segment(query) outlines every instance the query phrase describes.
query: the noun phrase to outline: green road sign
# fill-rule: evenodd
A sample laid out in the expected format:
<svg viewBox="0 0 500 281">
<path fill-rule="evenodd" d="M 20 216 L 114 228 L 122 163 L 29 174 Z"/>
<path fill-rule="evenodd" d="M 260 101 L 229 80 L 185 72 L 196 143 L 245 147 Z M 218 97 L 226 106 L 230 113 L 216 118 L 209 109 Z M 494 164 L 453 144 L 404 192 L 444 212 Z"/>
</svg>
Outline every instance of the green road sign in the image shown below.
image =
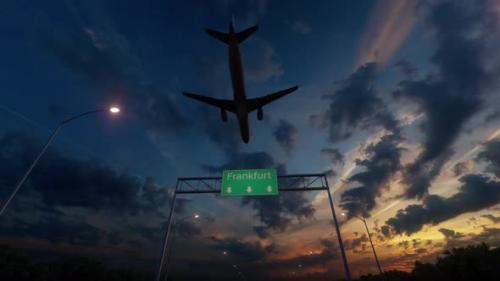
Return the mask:
<svg viewBox="0 0 500 281">
<path fill-rule="evenodd" d="M 278 195 L 278 188 L 277 173 L 275 169 L 252 169 L 250 170 L 227 170 L 223 171 L 221 195 L 226 196 L 244 196 L 267 195 Z"/>
</svg>

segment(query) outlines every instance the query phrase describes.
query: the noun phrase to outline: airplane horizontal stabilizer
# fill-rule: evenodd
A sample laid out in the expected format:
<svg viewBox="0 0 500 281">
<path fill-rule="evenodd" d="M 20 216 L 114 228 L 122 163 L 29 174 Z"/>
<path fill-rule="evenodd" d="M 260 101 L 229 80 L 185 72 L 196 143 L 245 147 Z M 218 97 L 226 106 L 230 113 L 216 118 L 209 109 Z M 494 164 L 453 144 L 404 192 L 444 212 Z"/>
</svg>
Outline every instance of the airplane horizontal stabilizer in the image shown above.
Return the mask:
<svg viewBox="0 0 500 281">
<path fill-rule="evenodd" d="M 280 98 L 293 92 L 298 89 L 298 85 L 290 88 L 283 90 L 264 96 L 256 98 L 248 99 L 247 102 L 247 111 L 250 112 L 257 109 L 262 108 L 263 106 L 268 104 Z"/>
<path fill-rule="evenodd" d="M 206 29 L 206 31 L 209 35 L 226 44 L 229 44 L 230 38 L 231 36 L 235 36 L 238 43 L 242 43 L 245 40 L 251 35 L 258 30 L 258 26 L 256 25 L 254 26 L 246 29 L 240 32 L 236 33 L 225 33 L 209 29 Z"/>
<path fill-rule="evenodd" d="M 239 43 L 241 43 L 245 40 L 251 35 L 258 30 L 258 26 L 256 25 L 254 26 L 239 32 L 236 35 L 237 38 Z"/>
<path fill-rule="evenodd" d="M 206 32 L 211 36 L 226 44 L 229 44 L 229 34 L 209 29 L 206 29 Z"/>
<path fill-rule="evenodd" d="M 229 111 L 234 113 L 235 109 L 234 102 L 230 100 L 217 99 L 215 98 L 204 96 L 186 92 L 183 92 L 183 95 L 190 98 L 198 101 L 204 103 Z"/>
</svg>

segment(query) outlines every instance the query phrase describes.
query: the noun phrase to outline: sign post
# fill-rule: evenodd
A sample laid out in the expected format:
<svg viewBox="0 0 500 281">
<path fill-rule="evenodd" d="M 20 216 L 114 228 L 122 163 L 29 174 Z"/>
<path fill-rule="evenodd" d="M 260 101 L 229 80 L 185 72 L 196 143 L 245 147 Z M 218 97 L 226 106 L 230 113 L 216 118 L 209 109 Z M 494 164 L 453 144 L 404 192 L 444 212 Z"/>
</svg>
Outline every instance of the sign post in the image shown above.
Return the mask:
<svg viewBox="0 0 500 281">
<path fill-rule="evenodd" d="M 278 186 L 277 173 L 275 169 L 251 169 L 249 170 L 227 170 L 223 171 L 221 191 L 221 196 L 246 196 L 269 195 L 278 195 Z"/>
</svg>

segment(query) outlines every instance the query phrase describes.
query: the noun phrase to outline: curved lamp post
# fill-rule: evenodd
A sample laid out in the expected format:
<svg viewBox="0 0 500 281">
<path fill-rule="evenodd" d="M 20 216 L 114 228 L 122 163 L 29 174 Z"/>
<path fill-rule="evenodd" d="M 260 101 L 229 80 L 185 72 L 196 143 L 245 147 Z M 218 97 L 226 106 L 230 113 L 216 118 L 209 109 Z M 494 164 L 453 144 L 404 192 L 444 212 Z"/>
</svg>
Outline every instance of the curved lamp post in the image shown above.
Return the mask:
<svg viewBox="0 0 500 281">
<path fill-rule="evenodd" d="M 384 280 L 384 274 L 374 247 L 374 245 L 371 238 L 371 233 L 370 235 L 369 229 L 367 225 L 366 219 L 363 217 L 357 216 L 353 216 L 356 218 L 360 220 L 364 223 L 369 240 L 370 243 L 373 251 L 374 256 L 378 269 L 380 273 L 381 279 Z M 345 213 L 341 213 L 342 216 L 346 216 L 346 214 Z"/>
<path fill-rule="evenodd" d="M 36 166 L 38 162 L 49 146 L 60 129 L 65 125 L 70 122 L 80 118 L 84 116 L 96 113 L 108 111 L 112 114 L 118 114 L 120 111 L 120 107 L 113 106 L 107 109 L 101 109 L 84 112 L 80 114 L 69 117 L 60 122 L 56 128 L 55 128 L 45 144 L 34 160 L 29 167 L 23 176 L 19 181 L 10 195 L 3 205 L 0 210 L 0 216 L 1 216 L 15 196 L 20 188 L 26 180 L 35 166 Z"/>
</svg>

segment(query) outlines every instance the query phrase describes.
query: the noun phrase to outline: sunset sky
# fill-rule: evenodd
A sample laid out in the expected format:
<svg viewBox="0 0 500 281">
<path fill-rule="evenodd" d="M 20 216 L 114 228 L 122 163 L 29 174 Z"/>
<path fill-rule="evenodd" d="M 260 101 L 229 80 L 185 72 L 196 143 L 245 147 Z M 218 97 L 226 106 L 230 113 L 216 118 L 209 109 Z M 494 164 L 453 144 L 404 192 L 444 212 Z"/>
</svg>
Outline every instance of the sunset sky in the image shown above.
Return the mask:
<svg viewBox="0 0 500 281">
<path fill-rule="evenodd" d="M 57 123 L 71 115 L 115 105 L 122 107 L 119 115 L 95 114 L 66 124 L 5 213 L 0 218 L 0 244 L 7 244 L 41 259 L 77 255 L 88 256 L 118 267 L 131 267 L 153 272 L 157 265 L 169 210 L 171 195 L 178 176 L 220 176 L 223 169 L 275 167 L 280 174 L 326 173 L 329 181 L 352 273 L 356 277 L 377 271 L 364 226 L 357 217 L 366 217 L 383 269 L 411 270 L 415 260 L 432 261 L 446 249 L 482 242 L 500 247 L 500 1 L 433 0 L 325 1 L 218 0 L 210 1 L 49 1 L 8 0 L 0 2 L 0 121 L 0 203 L 6 199 Z M 175 216 L 177 220 L 170 274 L 189 280 L 229 280 L 237 277 L 233 264 L 250 280 L 333 280 L 345 278 L 326 192 L 281 193 L 278 197 L 227 198 L 213 195 L 179 196 Z M 264 107 L 264 120 L 258 121 L 255 113 L 250 115 L 250 144 L 241 142 L 236 116 L 229 114 L 229 123 L 222 123 L 219 110 L 182 97 L 182 90 L 228 100 L 232 95 L 226 46 L 205 34 L 205 27 L 226 32 L 232 19 L 237 31 L 258 24 L 259 31 L 240 45 L 248 97 L 262 96 L 298 84 L 298 91 Z M 196 212 L 200 219 L 190 218 Z"/>
</svg>

